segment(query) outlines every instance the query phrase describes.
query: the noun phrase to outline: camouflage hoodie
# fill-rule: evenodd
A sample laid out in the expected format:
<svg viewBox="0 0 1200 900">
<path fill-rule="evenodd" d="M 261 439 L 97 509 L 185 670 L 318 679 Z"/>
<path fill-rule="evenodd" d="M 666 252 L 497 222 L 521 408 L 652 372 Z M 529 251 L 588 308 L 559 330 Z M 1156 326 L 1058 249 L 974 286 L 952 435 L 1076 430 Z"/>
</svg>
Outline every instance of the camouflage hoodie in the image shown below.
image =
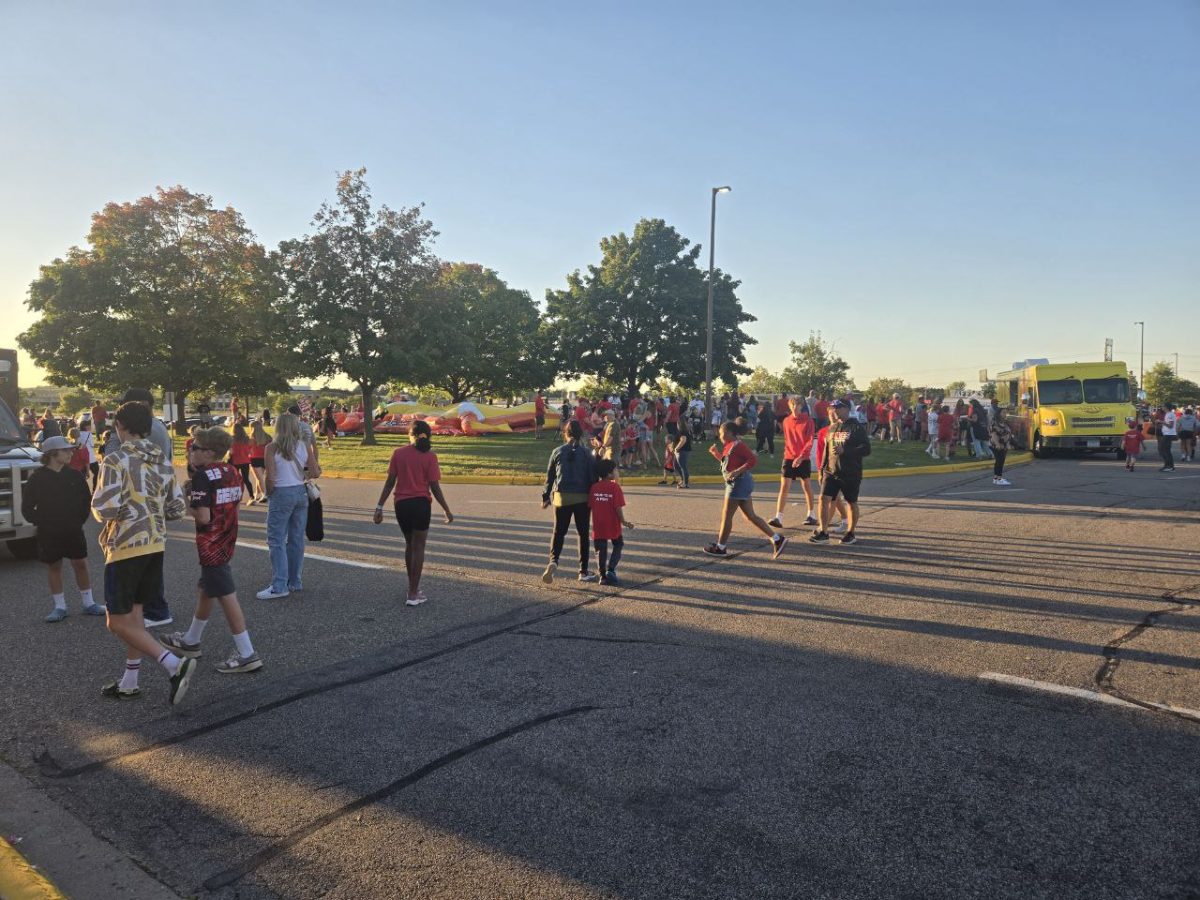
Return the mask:
<svg viewBox="0 0 1200 900">
<path fill-rule="evenodd" d="M 161 552 L 165 549 L 166 521 L 182 518 L 185 504 L 171 464 L 165 462 L 162 450 L 148 439 L 126 441 L 119 449 L 105 457 L 102 463 L 100 485 L 91 502 L 93 516 L 102 523 L 100 543 L 108 562 Z"/>
</svg>

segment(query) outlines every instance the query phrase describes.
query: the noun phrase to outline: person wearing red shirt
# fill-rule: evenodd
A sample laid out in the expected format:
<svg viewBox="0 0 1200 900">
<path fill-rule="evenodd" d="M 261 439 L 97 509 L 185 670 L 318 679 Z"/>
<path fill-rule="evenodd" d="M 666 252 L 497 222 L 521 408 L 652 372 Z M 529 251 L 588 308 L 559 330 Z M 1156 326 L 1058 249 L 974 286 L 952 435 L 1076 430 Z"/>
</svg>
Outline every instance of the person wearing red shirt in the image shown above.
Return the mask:
<svg viewBox="0 0 1200 900">
<path fill-rule="evenodd" d="M 107 418 L 107 411 L 103 402 L 97 399 L 91 410 L 91 416 L 94 433 L 99 434 L 103 431 Z"/>
<path fill-rule="evenodd" d="M 597 551 L 601 585 L 621 585 L 616 570 L 623 548 L 622 526 L 631 530 L 635 527 L 625 519 L 623 508 L 626 504 L 622 489 L 615 479 L 615 463 L 610 459 L 602 459 L 597 462 L 596 470 L 599 480 L 589 488 L 588 506 L 591 511 L 593 535 L 593 543 Z M 611 558 L 608 552 L 611 541 Z"/>
<path fill-rule="evenodd" d="M 937 417 L 937 427 L 938 455 L 940 456 L 944 448 L 945 458 L 949 459 L 953 455 L 954 443 L 954 430 L 958 419 L 951 413 L 948 405 L 943 405 Z"/>
<path fill-rule="evenodd" d="M 774 401 L 773 408 L 775 418 L 774 429 L 777 434 L 783 434 L 782 428 L 784 420 L 788 417 L 789 413 L 792 408 L 788 395 L 785 391 Z"/>
<path fill-rule="evenodd" d="M 270 442 L 270 437 L 266 434 L 262 418 L 254 420 L 251 427 L 251 444 L 249 454 L 249 463 L 253 479 L 253 486 L 248 481 L 247 486 L 251 491 L 253 495 L 250 501 L 250 505 L 265 501 L 265 453 L 266 447 Z"/>
<path fill-rule="evenodd" d="M 446 525 L 452 523 L 454 519 L 440 487 L 441 474 L 436 453 L 431 452 L 431 428 L 427 421 L 417 420 L 410 426 L 409 445 L 397 448 L 392 455 L 385 484 L 374 512 L 373 523 L 382 524 L 384 503 L 394 487 L 394 511 L 405 540 L 405 560 L 408 579 L 408 593 L 406 605 L 417 606 L 429 599 L 420 588 L 428 531 L 430 526 L 432 499 L 436 499 L 444 513 Z"/>
<path fill-rule="evenodd" d="M 585 398 L 579 396 L 574 414 L 576 419 L 586 433 L 589 429 L 591 411 L 590 406 Z"/>
<path fill-rule="evenodd" d="M 158 643 L 177 656 L 195 659 L 200 658 L 202 636 L 212 614 L 214 601 L 220 605 L 235 645 L 234 653 L 216 667 L 217 671 L 226 674 L 250 673 L 264 667 L 250 640 L 243 611 L 237 597 L 231 562 L 236 546 L 238 530 L 238 512 L 243 492 L 242 477 L 233 465 L 223 460 L 231 448 L 231 436 L 223 428 L 213 427 L 197 433 L 189 453 L 194 474 L 189 486 L 189 509 L 196 526 L 196 543 L 200 567 L 197 607 L 188 631 L 158 636 Z"/>
<path fill-rule="evenodd" d="M 535 414 L 535 420 L 534 439 L 539 441 L 542 437 L 542 433 L 545 422 L 545 413 L 546 409 L 545 400 L 540 390 L 538 391 L 534 398 Z"/>
<path fill-rule="evenodd" d="M 235 420 L 233 428 L 232 442 L 229 452 L 229 464 L 236 468 L 241 476 L 245 489 L 243 493 L 243 499 L 248 503 L 252 501 L 250 490 L 251 481 L 250 470 L 251 451 L 253 445 L 244 425 Z"/>
<path fill-rule="evenodd" d="M 829 426 L 828 410 L 829 404 L 823 395 L 816 400 L 816 424 L 819 428 Z"/>
<path fill-rule="evenodd" d="M 664 420 L 669 439 L 668 443 L 674 443 L 678 438 L 679 434 L 680 404 L 674 398 L 670 398 L 664 413 Z"/>
<path fill-rule="evenodd" d="M 902 435 L 904 408 L 899 393 L 894 393 L 891 400 L 887 403 L 890 435 L 891 442 L 898 443 L 902 441 Z"/>
<path fill-rule="evenodd" d="M 719 444 L 712 445 L 709 452 L 720 464 L 726 487 L 721 523 L 716 541 L 703 548 L 705 553 L 716 556 L 727 556 L 726 542 L 730 533 L 734 513 L 740 510 L 745 519 L 764 534 L 772 542 L 773 558 L 778 558 L 787 543 L 786 537 L 774 531 L 754 510 L 752 496 L 754 484 L 751 472 L 757 462 L 757 455 L 740 440 L 740 429 L 733 421 L 726 421 L 720 425 L 718 432 Z"/>
<path fill-rule="evenodd" d="M 1127 471 L 1134 471 L 1136 462 L 1144 448 L 1145 438 L 1135 418 L 1127 418 L 1127 430 L 1122 437 L 1122 445 L 1125 456 L 1126 467 Z"/>
<path fill-rule="evenodd" d="M 811 465 L 814 431 L 814 424 L 801 399 L 795 396 L 789 402 L 790 415 L 785 418 L 783 426 L 784 446 L 784 456 L 775 516 L 767 522 L 774 528 L 783 528 L 783 516 L 792 482 L 799 478 L 805 496 L 806 510 L 804 525 L 815 525 L 817 521 L 813 513 L 813 496 L 810 483 L 812 469 Z"/>
</svg>

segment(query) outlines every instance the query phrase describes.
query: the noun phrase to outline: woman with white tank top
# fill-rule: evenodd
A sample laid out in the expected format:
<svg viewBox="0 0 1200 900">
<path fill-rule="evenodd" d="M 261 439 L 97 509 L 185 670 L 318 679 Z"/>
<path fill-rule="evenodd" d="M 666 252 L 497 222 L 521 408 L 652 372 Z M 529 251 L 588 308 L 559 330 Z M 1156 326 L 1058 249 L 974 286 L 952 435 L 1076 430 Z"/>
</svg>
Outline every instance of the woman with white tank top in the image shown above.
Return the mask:
<svg viewBox="0 0 1200 900">
<path fill-rule="evenodd" d="M 320 474 L 319 464 L 309 445 L 303 440 L 298 417 L 290 413 L 283 413 L 276 420 L 274 440 L 267 446 L 265 454 L 266 490 L 269 500 L 267 523 L 267 538 L 272 568 L 272 584 L 257 594 L 258 599 L 279 599 L 303 588 L 301 579 L 308 511 L 308 497 L 305 485 L 306 478 L 317 478 Z"/>
</svg>

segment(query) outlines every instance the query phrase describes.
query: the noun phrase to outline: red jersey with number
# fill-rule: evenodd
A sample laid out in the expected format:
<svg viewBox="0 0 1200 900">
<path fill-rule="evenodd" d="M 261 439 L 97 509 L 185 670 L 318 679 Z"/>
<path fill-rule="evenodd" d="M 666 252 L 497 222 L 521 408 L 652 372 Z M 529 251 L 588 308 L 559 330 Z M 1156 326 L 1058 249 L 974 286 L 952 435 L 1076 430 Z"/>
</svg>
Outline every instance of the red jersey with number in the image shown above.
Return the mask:
<svg viewBox="0 0 1200 900">
<path fill-rule="evenodd" d="M 238 530 L 238 512 L 242 498 L 243 482 L 240 474 L 234 466 L 225 462 L 216 462 L 195 470 L 190 483 L 189 500 L 192 509 L 207 507 L 210 511 L 210 522 L 206 525 L 196 524 L 196 541 L 201 566 L 217 566 L 226 564 L 231 560 L 236 543 Z"/>
<path fill-rule="evenodd" d="M 622 530 L 619 509 L 626 504 L 620 484 L 611 480 L 601 480 L 590 487 L 588 504 L 591 511 L 594 540 L 614 540 L 622 536 Z"/>
</svg>

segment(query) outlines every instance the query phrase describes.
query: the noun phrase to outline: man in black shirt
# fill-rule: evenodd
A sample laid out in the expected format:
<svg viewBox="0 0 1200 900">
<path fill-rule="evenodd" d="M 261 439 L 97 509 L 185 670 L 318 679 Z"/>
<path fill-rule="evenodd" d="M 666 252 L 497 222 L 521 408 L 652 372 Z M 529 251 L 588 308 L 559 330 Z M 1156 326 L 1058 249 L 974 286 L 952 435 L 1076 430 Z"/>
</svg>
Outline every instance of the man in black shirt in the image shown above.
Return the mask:
<svg viewBox="0 0 1200 900">
<path fill-rule="evenodd" d="M 832 506 L 840 494 L 848 506 L 847 529 L 841 540 L 844 545 L 856 543 L 855 529 L 859 516 L 858 497 L 863 474 L 863 460 L 871 451 L 870 441 L 862 425 L 851 413 L 849 404 L 843 400 L 836 400 L 830 407 L 831 423 L 826 434 L 822 463 L 823 483 L 817 530 L 809 539 L 814 543 L 827 543 L 830 539 L 826 529 Z"/>
</svg>

